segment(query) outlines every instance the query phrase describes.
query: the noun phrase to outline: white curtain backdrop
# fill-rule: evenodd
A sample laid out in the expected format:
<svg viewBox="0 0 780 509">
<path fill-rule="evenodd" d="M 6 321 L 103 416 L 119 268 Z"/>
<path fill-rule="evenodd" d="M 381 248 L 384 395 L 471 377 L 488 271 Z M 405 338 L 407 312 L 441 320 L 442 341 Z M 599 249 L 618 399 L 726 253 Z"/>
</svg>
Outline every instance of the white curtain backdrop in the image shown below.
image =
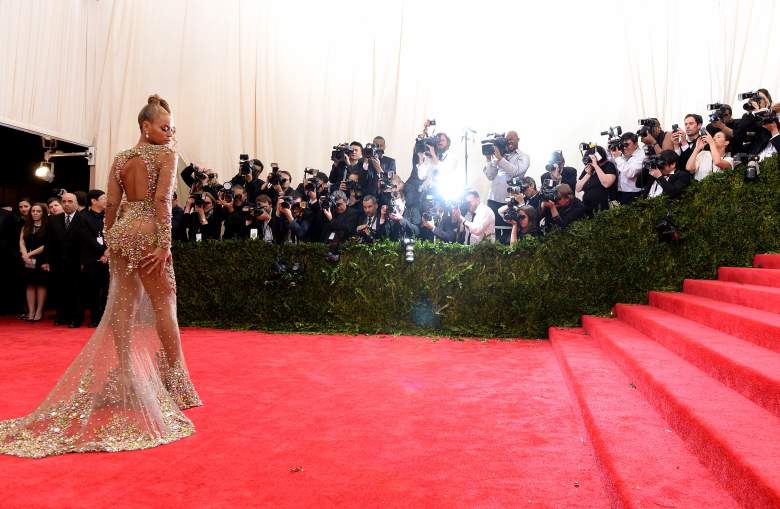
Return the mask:
<svg viewBox="0 0 780 509">
<path fill-rule="evenodd" d="M 135 143 L 138 133 L 135 117 L 149 94 L 157 92 L 173 104 L 179 151 L 186 160 L 217 169 L 224 180 L 234 175 L 239 152 L 277 162 L 300 180 L 305 165 L 328 170 L 331 145 L 347 140 L 367 141 L 379 133 L 387 138 L 389 155 L 396 156 L 402 176 L 409 175 L 412 143 L 425 118 L 435 118 L 461 154 L 464 128 L 476 129 L 478 139 L 488 132 L 516 129 L 520 135 L 520 147 L 531 155 L 531 175 L 539 176 L 551 150 L 561 148 L 572 166 L 579 167 L 579 141 L 603 141 L 598 134 L 612 124 L 633 130 L 639 117 L 656 116 L 667 127 L 690 112 L 705 114 L 705 103 L 728 102 L 741 114 L 735 94 L 764 86 L 780 98 L 780 10 L 772 0 L 602 1 L 489 2 L 337 0 L 332 2 L 223 0 L 0 0 L 0 121 L 97 147 L 96 186 L 103 188 L 113 153 Z M 478 140 L 469 144 L 471 185 L 485 190 Z"/>
</svg>

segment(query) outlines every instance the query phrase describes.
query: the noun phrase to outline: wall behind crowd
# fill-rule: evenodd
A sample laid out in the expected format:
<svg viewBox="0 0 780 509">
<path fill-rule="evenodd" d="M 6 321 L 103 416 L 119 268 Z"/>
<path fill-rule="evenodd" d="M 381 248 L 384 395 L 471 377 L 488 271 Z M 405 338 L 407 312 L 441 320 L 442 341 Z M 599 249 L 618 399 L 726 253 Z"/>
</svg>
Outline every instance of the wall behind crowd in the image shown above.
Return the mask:
<svg viewBox="0 0 780 509">
<path fill-rule="evenodd" d="M 603 140 L 598 133 L 613 124 L 633 129 L 639 117 L 657 116 L 667 128 L 691 111 L 705 114 L 705 103 L 721 101 L 740 109 L 736 94 L 762 86 L 780 96 L 780 35 L 773 28 L 780 20 L 780 8 L 771 0 L 623 2 L 619 0 L 473 3 L 354 0 L 328 2 L 232 0 L 228 1 L 2 0 L 0 12 L 0 122 L 47 133 L 98 148 L 94 185 L 103 188 L 113 153 L 134 143 L 138 135 L 135 117 L 149 94 L 158 93 L 171 102 L 177 127 L 178 149 L 184 159 L 217 169 L 225 180 L 235 172 L 239 153 L 246 152 L 267 162 L 276 161 L 300 180 L 305 166 L 328 169 L 331 146 L 342 141 L 366 141 L 381 133 L 404 178 L 410 172 L 411 146 L 425 118 L 436 118 L 439 129 L 450 133 L 456 156 L 463 158 L 463 130 L 473 128 L 479 138 L 489 131 L 517 129 L 521 148 L 532 156 L 530 175 L 538 177 L 551 150 L 562 148 L 569 163 L 579 168 L 578 142 Z M 471 184 L 485 190 L 478 140 L 469 144 Z"/>
</svg>

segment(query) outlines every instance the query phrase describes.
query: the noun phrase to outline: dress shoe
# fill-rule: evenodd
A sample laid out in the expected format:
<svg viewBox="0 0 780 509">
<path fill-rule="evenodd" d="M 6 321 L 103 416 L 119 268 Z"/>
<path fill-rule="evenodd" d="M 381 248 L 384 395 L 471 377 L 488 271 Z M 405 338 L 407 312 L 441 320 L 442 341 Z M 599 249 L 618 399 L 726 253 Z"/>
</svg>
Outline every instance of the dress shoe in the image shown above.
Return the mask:
<svg viewBox="0 0 780 509">
<path fill-rule="evenodd" d="M 99 323 L 100 322 L 92 322 L 92 320 L 89 324 L 90 329 L 91 328 L 95 328 L 98 327 Z"/>
<path fill-rule="evenodd" d="M 81 323 L 77 322 L 73 322 L 68 325 L 69 328 L 79 328 L 81 325 Z"/>
<path fill-rule="evenodd" d="M 54 325 L 62 326 L 63 325 L 67 325 L 67 322 L 62 320 L 56 319 L 54 321 Z"/>
</svg>

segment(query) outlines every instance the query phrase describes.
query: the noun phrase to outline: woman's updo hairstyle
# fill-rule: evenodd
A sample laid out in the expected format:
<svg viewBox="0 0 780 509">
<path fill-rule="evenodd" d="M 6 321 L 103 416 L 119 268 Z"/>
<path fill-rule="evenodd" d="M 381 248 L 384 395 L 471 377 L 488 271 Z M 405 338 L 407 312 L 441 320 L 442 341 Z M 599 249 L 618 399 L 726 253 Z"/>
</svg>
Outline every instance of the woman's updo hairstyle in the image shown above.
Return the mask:
<svg viewBox="0 0 780 509">
<path fill-rule="evenodd" d="M 170 115 L 171 111 L 169 103 L 156 94 L 155 93 L 154 95 L 149 96 L 147 103 L 139 112 L 138 119 L 139 128 L 142 129 L 144 121 L 152 122 L 162 111 L 166 112 Z"/>
</svg>

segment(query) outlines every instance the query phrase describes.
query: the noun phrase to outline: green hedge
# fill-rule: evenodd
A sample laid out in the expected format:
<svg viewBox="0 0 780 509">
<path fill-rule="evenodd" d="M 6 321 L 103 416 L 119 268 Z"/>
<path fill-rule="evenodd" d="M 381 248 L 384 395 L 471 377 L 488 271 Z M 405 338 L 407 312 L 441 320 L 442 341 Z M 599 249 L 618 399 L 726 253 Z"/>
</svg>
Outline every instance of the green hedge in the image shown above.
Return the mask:
<svg viewBox="0 0 780 509">
<path fill-rule="evenodd" d="M 174 256 L 178 287 L 179 317 L 183 324 L 290 331 L 411 332 L 432 335 L 543 338 L 551 325 L 577 325 L 582 314 L 606 314 L 616 302 L 645 303 L 647 290 L 679 290 L 684 278 L 714 278 L 719 265 L 748 266 L 756 253 L 780 250 L 779 190 L 780 179 L 776 157 L 764 162 L 758 182 L 744 182 L 742 168 L 714 175 L 693 185 L 680 200 L 653 199 L 605 212 L 548 236 L 543 243 L 528 241 L 511 248 L 498 245 L 468 246 L 424 243 L 416 244 L 414 264 L 403 261 L 403 250 L 396 242 L 344 246 L 339 264 L 324 261 L 324 245 L 290 245 L 280 248 L 256 241 L 215 241 L 175 245 Z M 683 237 L 676 243 L 660 243 L 654 225 L 670 211 Z M 285 273 L 275 278 L 271 269 L 278 253 L 286 262 L 301 262 L 306 268 L 302 274 Z"/>
</svg>

